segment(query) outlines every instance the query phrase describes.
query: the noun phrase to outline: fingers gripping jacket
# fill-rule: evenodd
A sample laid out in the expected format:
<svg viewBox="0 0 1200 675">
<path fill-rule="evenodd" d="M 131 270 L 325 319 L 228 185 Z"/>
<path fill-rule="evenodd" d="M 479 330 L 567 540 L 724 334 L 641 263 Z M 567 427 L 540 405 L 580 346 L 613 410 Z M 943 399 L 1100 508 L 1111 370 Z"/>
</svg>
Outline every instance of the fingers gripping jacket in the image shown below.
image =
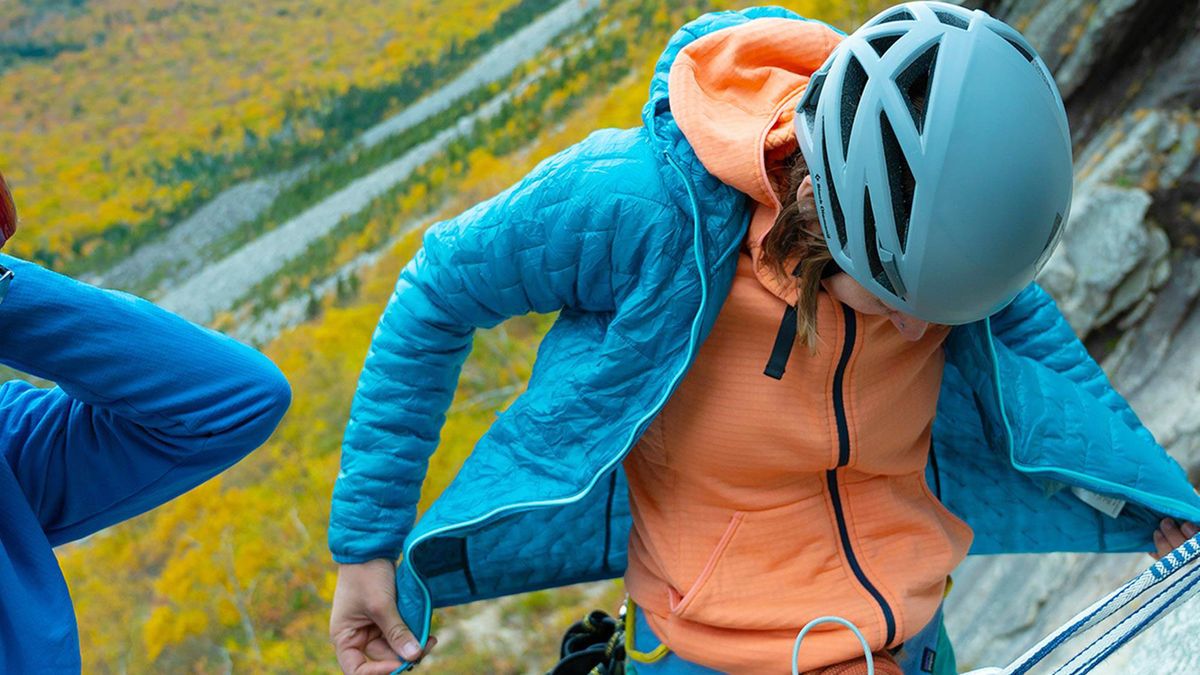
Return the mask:
<svg viewBox="0 0 1200 675">
<path fill-rule="evenodd" d="M 1072 184 L 1071 145 L 1064 105 L 1045 64 L 1019 32 L 984 13 L 937 2 L 911 2 L 885 11 L 844 40 L 812 78 L 795 117 L 799 144 L 812 174 L 821 227 L 837 263 L 863 285 L 896 308 L 932 322 L 960 324 L 978 320 L 1005 306 L 1032 280 L 1057 243 L 1068 213 Z"/>
</svg>

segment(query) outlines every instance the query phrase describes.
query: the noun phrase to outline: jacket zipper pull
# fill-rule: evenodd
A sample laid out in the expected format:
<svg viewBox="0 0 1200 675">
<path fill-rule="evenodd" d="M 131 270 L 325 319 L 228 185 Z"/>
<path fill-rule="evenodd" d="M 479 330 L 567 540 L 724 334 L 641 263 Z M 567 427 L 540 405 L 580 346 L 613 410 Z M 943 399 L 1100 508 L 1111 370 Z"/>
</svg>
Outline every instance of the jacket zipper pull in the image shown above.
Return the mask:
<svg viewBox="0 0 1200 675">
<path fill-rule="evenodd" d="M 779 329 L 767 364 L 764 370 L 764 374 L 778 380 L 782 378 L 796 337 L 797 329 L 796 322 L 797 310 L 794 305 L 788 305 L 783 313 Z"/>
</svg>

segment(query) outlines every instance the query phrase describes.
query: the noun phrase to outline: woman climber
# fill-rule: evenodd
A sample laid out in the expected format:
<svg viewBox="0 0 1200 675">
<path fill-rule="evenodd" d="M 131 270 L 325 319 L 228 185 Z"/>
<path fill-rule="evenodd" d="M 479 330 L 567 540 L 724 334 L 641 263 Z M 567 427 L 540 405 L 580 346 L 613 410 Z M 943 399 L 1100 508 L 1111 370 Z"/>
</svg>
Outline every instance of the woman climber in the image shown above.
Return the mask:
<svg viewBox="0 0 1200 675">
<path fill-rule="evenodd" d="M 1071 142 L 1063 102 L 1043 61 L 1016 30 L 984 13 L 937 2 L 913 2 L 886 10 L 849 36 L 776 7 L 709 14 L 685 26 L 670 41 L 652 80 L 641 129 L 601 131 L 543 163 L 511 190 L 429 230 L 380 321 L 353 404 L 332 504 L 330 545 L 340 567 L 330 630 L 344 673 L 387 673 L 428 653 L 432 607 L 623 574 L 630 601 L 627 669 L 641 673 L 865 673 L 859 631 L 882 673 L 954 672 L 940 613 L 948 575 L 967 553 L 1166 550 L 1182 541 L 1200 515 L 1200 498 L 1093 361 L 1034 278 L 1055 247 L 1068 214 L 1072 185 Z M 499 416 L 440 500 L 413 526 L 422 479 L 475 328 L 494 326 L 512 315 L 558 311 L 559 319 L 543 341 L 527 391 Z M 793 665 L 793 640 L 808 620 L 834 614 L 854 626 L 821 625 L 808 634 Z"/>
</svg>

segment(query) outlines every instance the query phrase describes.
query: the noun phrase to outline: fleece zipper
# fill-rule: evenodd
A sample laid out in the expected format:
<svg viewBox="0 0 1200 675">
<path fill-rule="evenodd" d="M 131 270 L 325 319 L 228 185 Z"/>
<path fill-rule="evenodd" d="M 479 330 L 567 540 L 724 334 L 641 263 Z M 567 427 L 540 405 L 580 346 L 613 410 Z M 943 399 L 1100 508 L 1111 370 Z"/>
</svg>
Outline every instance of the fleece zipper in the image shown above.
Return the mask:
<svg viewBox="0 0 1200 675">
<path fill-rule="evenodd" d="M 890 606 L 879 590 L 869 579 L 859 562 L 850 537 L 840 492 L 839 470 L 849 464 L 851 451 L 844 387 L 846 371 L 857 340 L 857 325 L 855 311 L 845 304 L 841 304 L 844 321 L 845 335 L 842 352 L 834 376 L 832 391 L 838 438 L 838 460 L 835 468 L 826 471 L 826 479 L 841 544 L 848 563 L 858 581 L 878 604 L 885 620 L 886 628 L 885 646 L 891 644 L 896 634 L 895 616 Z"/>
</svg>

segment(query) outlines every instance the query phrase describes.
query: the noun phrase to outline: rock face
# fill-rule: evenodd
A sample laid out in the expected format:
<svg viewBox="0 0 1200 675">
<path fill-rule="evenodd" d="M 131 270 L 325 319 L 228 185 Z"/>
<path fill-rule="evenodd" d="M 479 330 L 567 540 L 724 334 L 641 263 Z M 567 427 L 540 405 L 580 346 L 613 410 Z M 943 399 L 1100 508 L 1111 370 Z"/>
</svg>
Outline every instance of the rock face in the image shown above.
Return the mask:
<svg viewBox="0 0 1200 675">
<path fill-rule="evenodd" d="M 1073 327 L 1160 442 L 1200 483 L 1200 250 L 1200 0 L 966 0 L 964 6 L 983 9 L 1021 29 L 1050 65 L 1067 104 L 1076 150 L 1076 192 L 1062 245 L 1038 279 L 1056 298 Z M 947 604 L 948 627 L 955 640 L 961 669 L 1006 664 L 1063 622 L 1149 564 L 1145 556 L 1058 555 L 970 558 L 956 574 L 956 586 Z M 1095 672 L 1148 673 L 1200 672 L 1200 601 L 1192 601 L 1124 649 Z"/>
<path fill-rule="evenodd" d="M 1159 229 L 1144 226 L 1144 218 L 1152 199 L 1141 189 L 1102 185 L 1082 194 L 1074 200 L 1070 221 L 1061 245 L 1043 271 L 1041 282 L 1056 298 L 1071 324 L 1080 335 L 1084 335 L 1141 300 L 1152 287 L 1163 282 L 1171 269 L 1165 258 L 1169 246 L 1165 234 Z"/>
</svg>

